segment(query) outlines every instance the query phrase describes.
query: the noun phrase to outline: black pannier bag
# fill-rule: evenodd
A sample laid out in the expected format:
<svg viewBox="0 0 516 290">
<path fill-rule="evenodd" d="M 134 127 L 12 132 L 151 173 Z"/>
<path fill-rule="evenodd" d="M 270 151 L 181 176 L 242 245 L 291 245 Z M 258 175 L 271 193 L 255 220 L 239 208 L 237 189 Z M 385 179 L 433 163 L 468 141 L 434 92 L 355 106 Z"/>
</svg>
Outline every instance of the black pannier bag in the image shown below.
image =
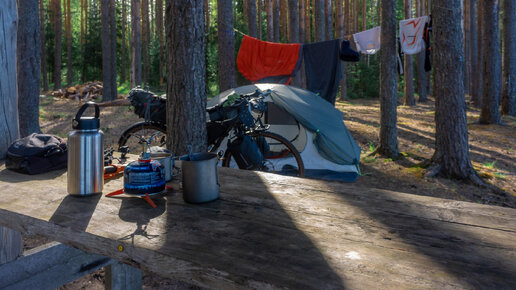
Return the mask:
<svg viewBox="0 0 516 290">
<path fill-rule="evenodd" d="M 135 88 L 130 91 L 128 98 L 134 108 L 134 112 L 140 117 L 150 121 L 159 123 L 166 124 L 166 97 L 155 96 L 152 92 L 139 88 Z M 146 119 L 147 110 L 149 115 L 147 118 Z"/>
<path fill-rule="evenodd" d="M 34 133 L 26 137 L 17 140 L 10 145 L 7 151 L 6 168 L 22 173 L 29 174 L 37 174 L 59 169 L 67 168 L 67 147 L 66 142 L 62 138 L 52 135 Z"/>
<path fill-rule="evenodd" d="M 229 143 L 227 149 L 231 154 L 240 169 L 252 170 L 255 169 L 261 169 L 264 163 L 264 156 L 258 145 L 256 141 L 249 136 L 245 135 Z"/>
</svg>

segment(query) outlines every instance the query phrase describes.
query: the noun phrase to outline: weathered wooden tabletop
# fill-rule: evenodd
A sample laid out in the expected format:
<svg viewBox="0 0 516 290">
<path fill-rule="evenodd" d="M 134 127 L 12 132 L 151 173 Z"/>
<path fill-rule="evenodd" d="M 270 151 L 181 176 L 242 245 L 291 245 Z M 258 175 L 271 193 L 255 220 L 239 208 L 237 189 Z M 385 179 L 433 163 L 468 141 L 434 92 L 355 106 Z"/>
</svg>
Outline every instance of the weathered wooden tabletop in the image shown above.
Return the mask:
<svg viewBox="0 0 516 290">
<path fill-rule="evenodd" d="M 349 184 L 288 177 L 270 174 L 219 168 L 221 198 L 217 201 L 201 205 L 186 204 L 183 200 L 179 183 L 165 196 L 154 199 L 158 206 L 155 210 L 141 199 L 127 196 L 112 198 L 97 196 L 82 198 L 66 195 L 66 172 L 57 171 L 31 177 L 6 170 L 2 164 L 0 168 L 0 224 L 25 233 L 40 234 L 91 253 L 100 254 L 154 271 L 159 275 L 176 278 L 197 285 L 213 288 L 292 288 L 296 289 L 355 288 L 516 288 L 516 210 L 512 209 L 406 194 L 384 190 L 359 188 Z M 121 178 L 107 182 L 104 193 L 122 188 Z"/>
</svg>

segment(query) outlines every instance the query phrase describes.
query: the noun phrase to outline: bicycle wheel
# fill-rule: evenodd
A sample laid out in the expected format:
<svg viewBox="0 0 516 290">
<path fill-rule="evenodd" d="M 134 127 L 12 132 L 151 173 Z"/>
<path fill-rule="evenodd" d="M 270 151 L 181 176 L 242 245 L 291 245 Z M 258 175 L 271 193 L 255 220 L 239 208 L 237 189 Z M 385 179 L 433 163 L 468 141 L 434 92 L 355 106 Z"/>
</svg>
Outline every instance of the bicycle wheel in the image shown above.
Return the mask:
<svg viewBox="0 0 516 290">
<path fill-rule="evenodd" d="M 263 137 L 269 146 L 269 150 L 264 154 L 265 160 L 264 164 L 260 171 L 272 172 L 285 175 L 303 177 L 304 175 L 304 165 L 300 154 L 294 146 L 285 138 L 280 135 L 271 132 L 264 131 L 254 132 L 248 135 L 249 136 L 256 140 Z M 231 153 L 228 149 L 225 154 L 222 166 L 227 167 L 238 167 L 232 158 Z"/>
<path fill-rule="evenodd" d="M 166 147 L 166 125 L 159 123 L 154 122 L 150 122 L 141 121 L 143 122 L 138 122 L 132 125 L 124 131 L 119 139 L 118 144 L 120 150 L 120 146 L 129 146 L 129 152 L 134 154 L 138 154 L 142 152 L 142 148 L 141 138 L 147 140 L 156 133 L 150 145 L 151 146 L 155 146 Z"/>
</svg>

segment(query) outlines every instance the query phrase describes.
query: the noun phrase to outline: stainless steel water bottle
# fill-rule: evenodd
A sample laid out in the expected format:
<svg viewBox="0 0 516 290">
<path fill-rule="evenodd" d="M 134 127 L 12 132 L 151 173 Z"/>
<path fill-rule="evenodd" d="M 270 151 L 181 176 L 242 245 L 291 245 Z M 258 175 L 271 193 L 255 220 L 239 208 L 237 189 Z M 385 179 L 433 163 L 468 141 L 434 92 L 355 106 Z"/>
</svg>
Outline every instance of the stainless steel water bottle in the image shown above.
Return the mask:
<svg viewBox="0 0 516 290">
<path fill-rule="evenodd" d="M 72 122 L 72 126 L 73 130 L 68 134 L 68 157 L 67 186 L 68 194 L 73 195 L 84 196 L 101 193 L 103 188 L 104 178 L 103 133 L 100 129 L 100 124 L 99 117 L 100 113 L 99 106 L 92 102 L 88 102 L 80 108 Z M 94 117 L 83 117 L 82 115 L 89 106 L 94 106 L 95 112 Z"/>
</svg>

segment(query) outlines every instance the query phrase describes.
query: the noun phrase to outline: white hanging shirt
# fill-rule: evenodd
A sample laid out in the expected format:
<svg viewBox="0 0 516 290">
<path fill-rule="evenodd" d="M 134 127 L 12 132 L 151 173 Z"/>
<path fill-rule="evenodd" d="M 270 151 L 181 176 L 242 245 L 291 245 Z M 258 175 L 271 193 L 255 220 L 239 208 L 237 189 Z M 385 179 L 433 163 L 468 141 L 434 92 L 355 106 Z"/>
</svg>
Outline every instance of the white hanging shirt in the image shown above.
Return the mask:
<svg viewBox="0 0 516 290">
<path fill-rule="evenodd" d="M 380 50 L 380 41 L 381 27 L 377 25 L 377 27 L 364 31 L 352 35 L 354 39 L 358 51 L 364 54 L 370 54 L 370 55 L 374 54 Z"/>
<path fill-rule="evenodd" d="M 423 39 L 424 29 L 425 24 L 428 22 L 429 16 L 423 16 L 421 17 L 403 20 L 400 21 L 400 41 L 402 50 L 405 54 L 409 55 L 416 54 L 423 50 L 425 47 Z"/>
</svg>

